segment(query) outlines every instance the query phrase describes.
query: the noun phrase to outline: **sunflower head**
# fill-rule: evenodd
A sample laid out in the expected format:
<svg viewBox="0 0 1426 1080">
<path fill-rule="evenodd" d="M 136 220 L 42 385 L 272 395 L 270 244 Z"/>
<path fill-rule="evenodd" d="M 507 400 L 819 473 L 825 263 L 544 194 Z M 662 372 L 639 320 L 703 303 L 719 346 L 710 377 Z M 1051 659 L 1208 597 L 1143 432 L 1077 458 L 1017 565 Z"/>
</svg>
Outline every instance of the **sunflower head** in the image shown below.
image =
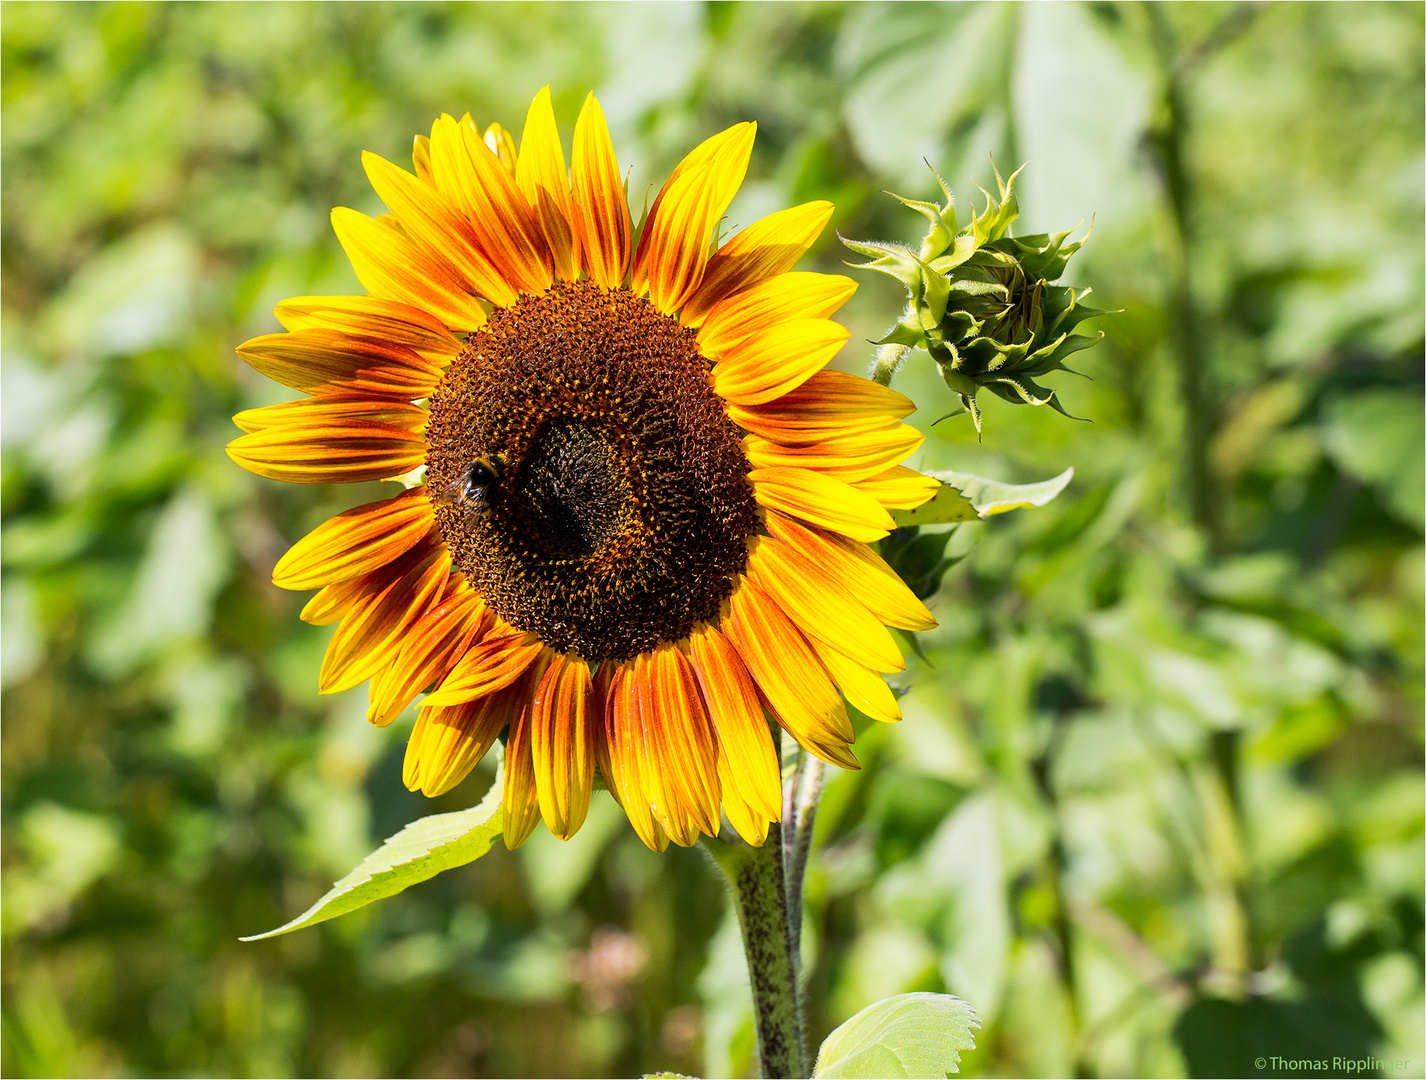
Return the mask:
<svg viewBox="0 0 1426 1080">
<path fill-rule="evenodd" d="M 410 788 L 437 796 L 458 784 L 497 740 L 505 741 L 504 833 L 513 848 L 541 821 L 565 839 L 585 820 L 597 769 L 644 841 L 656 849 L 718 832 L 724 818 L 750 843 L 762 843 L 781 810 L 776 728 L 825 760 L 856 768 L 847 704 L 882 721 L 900 717 L 882 674 L 903 666 L 889 628 L 928 629 L 935 619 L 869 546 L 894 528 L 888 509 L 920 505 L 938 484 L 900 464 L 922 440 L 901 418 L 913 409 L 907 398 L 864 379 L 824 369 L 849 334 L 830 318 L 855 288 L 845 277 L 792 271 L 825 226 L 832 206 L 814 202 L 769 215 L 714 247 L 715 232 L 744 175 L 756 129 L 741 123 L 702 142 L 672 171 L 636 237 L 604 115 L 591 95 L 578 116 L 568 167 L 547 90 L 534 99 L 519 144 L 505 129 L 443 115 L 415 144 L 412 172 L 367 153 L 365 170 L 391 213 L 374 218 L 339 207 L 332 222 L 368 295 L 292 298 L 274 310 L 287 332 L 252 339 L 237 350 L 251 365 L 306 396 L 240 415 L 231 457 L 260 476 L 306 484 L 405 479 L 393 496 L 343 512 L 297 542 L 273 570 L 279 586 L 318 590 L 301 617 L 335 627 L 318 679 L 326 694 L 369 682 L 369 720 L 386 725 L 422 694 L 403 773 Z"/>
<path fill-rule="evenodd" d="M 1080 302 L 1089 291 L 1056 284 L 1071 257 L 1088 239 L 1068 240 L 1073 230 L 1014 238 L 1009 231 L 1019 212 L 1013 185 L 1019 170 L 1005 181 L 996 170 L 998 198 L 986 192 L 986 209 L 959 227 L 953 195 L 938 174 L 937 178 L 945 196 L 945 205 L 893 196 L 929 219 L 930 226 L 918 250 L 877 242 L 844 241 L 848 247 L 873 258 L 863 265 L 898 279 L 909 290 L 905 315 L 878 344 L 904 350 L 920 347 L 927 351 L 980 430 L 981 414 L 974 398 L 982 387 L 1013 404 L 1047 405 L 1064 414 L 1055 392 L 1035 381 L 1056 370 L 1070 370 L 1063 362 L 1069 355 L 1096 343 L 1102 337 L 1073 334 L 1080 322 L 1103 313 Z"/>
</svg>

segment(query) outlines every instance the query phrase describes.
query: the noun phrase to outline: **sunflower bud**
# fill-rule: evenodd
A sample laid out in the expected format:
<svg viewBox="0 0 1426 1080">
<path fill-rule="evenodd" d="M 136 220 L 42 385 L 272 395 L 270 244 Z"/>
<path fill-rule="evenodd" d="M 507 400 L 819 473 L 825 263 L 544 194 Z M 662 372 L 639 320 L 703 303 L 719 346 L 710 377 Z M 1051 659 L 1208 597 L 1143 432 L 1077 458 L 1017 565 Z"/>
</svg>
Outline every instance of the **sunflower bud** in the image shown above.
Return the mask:
<svg viewBox="0 0 1426 1080">
<path fill-rule="evenodd" d="M 880 341 L 877 379 L 885 381 L 911 348 L 923 348 L 936 362 L 947 385 L 956 392 L 980 431 L 982 416 L 974 398 L 982 387 L 1010 402 L 1047 405 L 1067 416 L 1054 391 L 1035 381 L 1054 370 L 1071 370 L 1063 362 L 1069 355 L 1096 343 L 1103 337 L 1073 334 L 1079 323 L 1105 312 L 1080 303 L 1089 291 L 1056 284 L 1071 257 L 1088 238 L 1067 241 L 1073 230 L 1015 238 L 1008 233 L 1019 212 L 1013 185 L 1019 170 L 1005 181 L 996 170 L 999 200 L 986 191 L 987 208 L 960 227 L 951 191 L 937 174 L 945 199 L 944 205 L 892 196 L 925 216 L 931 224 L 917 252 L 896 244 L 843 240 L 849 248 L 872 258 L 860 268 L 877 270 L 897 279 L 908 289 L 908 303 L 901 319 Z"/>
</svg>

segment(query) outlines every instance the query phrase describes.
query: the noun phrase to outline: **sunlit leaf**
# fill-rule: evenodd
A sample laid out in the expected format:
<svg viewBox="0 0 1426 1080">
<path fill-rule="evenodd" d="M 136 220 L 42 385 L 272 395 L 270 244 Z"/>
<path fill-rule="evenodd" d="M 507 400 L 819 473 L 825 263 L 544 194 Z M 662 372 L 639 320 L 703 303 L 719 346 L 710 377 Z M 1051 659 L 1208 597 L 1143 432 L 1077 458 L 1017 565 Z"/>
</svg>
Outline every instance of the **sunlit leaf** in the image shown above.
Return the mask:
<svg viewBox="0 0 1426 1080">
<path fill-rule="evenodd" d="M 932 499 L 916 509 L 889 511 L 899 526 L 942 524 L 972 521 L 1024 507 L 1042 506 L 1053 500 L 1068 484 L 1075 474 L 1072 467 L 1052 479 L 1033 484 L 1013 485 L 954 471 L 934 471 L 927 474 L 941 481 L 943 485 Z"/>
<path fill-rule="evenodd" d="M 404 827 L 337 883 L 306 912 L 282 926 L 267 932 L 240 939 L 253 942 L 317 924 L 397 893 L 446 870 L 469 863 L 485 855 L 502 832 L 503 762 L 491 787 L 479 805 L 463 811 L 424 817 Z"/>
<path fill-rule="evenodd" d="M 949 995 L 920 992 L 897 995 L 872 1004 L 835 1029 L 822 1044 L 813 1076 L 819 1078 L 943 1078 L 958 1072 L 961 1052 L 974 1048 L 974 1033 L 981 1024 L 970 1004 Z"/>
</svg>

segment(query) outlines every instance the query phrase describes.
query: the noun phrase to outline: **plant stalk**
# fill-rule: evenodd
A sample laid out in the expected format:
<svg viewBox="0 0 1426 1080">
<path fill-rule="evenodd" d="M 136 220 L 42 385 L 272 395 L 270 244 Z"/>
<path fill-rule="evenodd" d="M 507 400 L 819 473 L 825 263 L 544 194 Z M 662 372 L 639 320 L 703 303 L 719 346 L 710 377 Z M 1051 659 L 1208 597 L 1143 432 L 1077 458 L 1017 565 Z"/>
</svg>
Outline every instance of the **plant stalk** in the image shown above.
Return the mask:
<svg viewBox="0 0 1426 1080">
<path fill-rule="evenodd" d="M 762 1074 L 766 1078 L 794 1078 L 807 1076 L 795 951 L 789 914 L 782 825 L 774 822 L 764 845 L 755 848 L 735 838 L 706 838 L 703 842 L 729 881 L 746 953 Z"/>
</svg>

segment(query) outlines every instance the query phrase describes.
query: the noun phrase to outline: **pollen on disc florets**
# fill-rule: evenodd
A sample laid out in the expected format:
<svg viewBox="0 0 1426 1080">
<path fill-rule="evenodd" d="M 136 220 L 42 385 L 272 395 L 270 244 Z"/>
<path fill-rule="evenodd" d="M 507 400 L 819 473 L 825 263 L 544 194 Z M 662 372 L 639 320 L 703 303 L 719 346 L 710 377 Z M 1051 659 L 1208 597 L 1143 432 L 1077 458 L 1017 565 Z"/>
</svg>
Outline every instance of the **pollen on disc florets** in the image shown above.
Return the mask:
<svg viewBox="0 0 1426 1080">
<path fill-rule="evenodd" d="M 436 493 L 455 483 L 474 459 L 501 454 L 502 474 L 482 514 L 471 513 L 457 501 L 437 509 L 437 523 L 457 565 L 507 623 L 537 634 L 553 647 L 595 660 L 624 659 L 686 635 L 698 622 L 715 617 L 746 565 L 746 541 L 759 523 L 738 433 L 708 382 L 709 363 L 697 350 L 695 335 L 626 289 L 608 291 L 588 282 L 564 282 L 497 312 L 469 341 L 430 400 L 427 484 Z"/>
</svg>

